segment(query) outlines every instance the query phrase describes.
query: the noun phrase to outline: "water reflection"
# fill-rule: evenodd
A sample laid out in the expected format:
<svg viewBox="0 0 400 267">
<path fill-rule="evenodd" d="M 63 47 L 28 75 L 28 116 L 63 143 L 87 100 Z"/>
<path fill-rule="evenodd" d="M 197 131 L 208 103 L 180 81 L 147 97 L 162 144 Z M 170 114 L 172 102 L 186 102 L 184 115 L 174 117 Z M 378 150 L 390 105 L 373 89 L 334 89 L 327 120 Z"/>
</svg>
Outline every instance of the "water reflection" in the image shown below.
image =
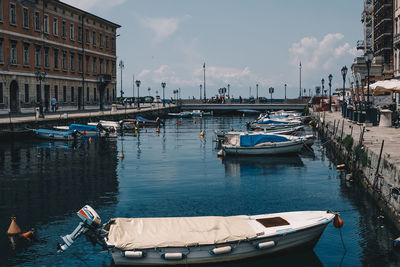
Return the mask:
<svg viewBox="0 0 400 267">
<path fill-rule="evenodd" d="M 9 217 L 15 214 L 18 223 L 23 229 L 40 228 L 42 223 L 48 223 L 67 213 L 75 211 L 81 207 L 83 203 L 94 203 L 98 206 L 105 205 L 116 202 L 116 195 L 118 191 L 118 184 L 116 170 L 118 162 L 117 144 L 111 140 L 98 140 L 98 142 L 86 143 L 81 143 L 79 149 L 75 149 L 69 144 L 53 142 L 0 144 L 0 218 L 0 229 L 7 229 L 10 222 Z M 8 242 L 4 234 L 0 236 L 0 251 L 7 251 Z M 1 252 L 0 265 L 8 258 Z M 106 194 L 108 195 L 106 200 L 100 197 Z"/>
<path fill-rule="evenodd" d="M 249 173 L 259 174 L 261 175 L 269 173 L 272 170 L 283 170 L 292 167 L 300 167 L 304 166 L 304 165 L 300 157 L 296 155 L 290 156 L 281 156 L 259 157 L 225 157 L 221 160 L 225 167 L 225 172 L 227 176 L 239 177 L 243 175 L 248 176 Z"/>
</svg>

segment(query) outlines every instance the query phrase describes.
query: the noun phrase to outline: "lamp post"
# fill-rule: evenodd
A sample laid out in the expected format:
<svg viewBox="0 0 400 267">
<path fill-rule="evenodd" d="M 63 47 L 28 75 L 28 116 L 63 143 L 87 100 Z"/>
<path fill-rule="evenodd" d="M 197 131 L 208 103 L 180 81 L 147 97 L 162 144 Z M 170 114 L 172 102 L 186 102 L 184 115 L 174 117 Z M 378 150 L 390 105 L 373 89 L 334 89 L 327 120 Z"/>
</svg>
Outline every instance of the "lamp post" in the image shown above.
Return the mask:
<svg viewBox="0 0 400 267">
<path fill-rule="evenodd" d="M 141 82 L 140 80 L 136 80 L 137 92 L 137 107 L 139 111 L 140 109 L 140 103 L 139 94 L 139 90 Z"/>
<path fill-rule="evenodd" d="M 120 93 L 121 101 L 123 101 L 123 95 L 124 93 L 122 87 L 123 89 L 122 82 L 122 71 L 124 68 L 124 62 L 121 60 L 120 59 L 119 65 L 121 72 L 121 86 Z"/>
<path fill-rule="evenodd" d="M 200 84 L 199 88 L 200 86 L 200 91 L 199 98 L 201 101 L 202 97 L 202 84 Z"/>
<path fill-rule="evenodd" d="M 41 84 L 42 80 L 44 80 L 46 76 L 46 72 L 40 72 L 36 71 L 35 74 L 37 81 L 39 81 L 39 100 L 40 98 L 39 105 L 40 110 L 39 108 L 40 115 L 38 115 L 42 118 L 44 118 L 43 110 L 42 97 L 42 93 Z"/>
<path fill-rule="evenodd" d="M 373 57 L 373 53 L 371 50 L 367 50 L 364 56 L 367 67 L 367 97 L 366 114 L 366 118 L 365 122 L 368 123 L 370 123 L 370 83 L 370 70 L 371 64 Z"/>
<path fill-rule="evenodd" d="M 321 79 L 322 89 L 322 93 L 324 93 L 324 82 L 325 82 L 324 78 Z"/>
<path fill-rule="evenodd" d="M 260 85 L 256 84 L 256 100 L 258 103 L 258 86 Z"/>
<path fill-rule="evenodd" d="M 341 73 L 343 78 L 343 89 L 342 93 L 343 97 L 342 110 L 342 116 L 345 117 L 346 115 L 346 110 L 347 106 L 345 96 L 345 81 L 347 73 L 347 67 L 345 66 L 341 69 Z"/>
<path fill-rule="evenodd" d="M 166 82 L 162 82 L 161 85 L 163 89 L 163 98 L 162 103 L 163 101 L 163 107 L 165 107 L 165 100 L 164 102 L 165 96 L 165 92 Z"/>
<path fill-rule="evenodd" d="M 103 101 L 104 89 L 105 80 L 103 75 L 99 75 L 97 78 L 99 91 L 99 106 L 100 110 L 102 110 L 104 109 L 103 105 Z"/>
<path fill-rule="evenodd" d="M 269 88 L 269 92 L 271 96 L 271 105 L 272 103 L 272 94 L 274 93 L 274 89 L 275 88 L 271 87 Z"/>
<path fill-rule="evenodd" d="M 329 112 L 332 112 L 331 107 L 331 84 L 332 86 L 331 82 L 333 77 L 331 73 L 328 77 L 329 83 Z"/>
<path fill-rule="evenodd" d="M 287 84 L 284 84 L 285 90 L 285 104 L 287 101 L 286 92 Z"/>
<path fill-rule="evenodd" d="M 228 99 L 230 99 L 230 84 L 227 85 L 228 89 Z"/>
</svg>

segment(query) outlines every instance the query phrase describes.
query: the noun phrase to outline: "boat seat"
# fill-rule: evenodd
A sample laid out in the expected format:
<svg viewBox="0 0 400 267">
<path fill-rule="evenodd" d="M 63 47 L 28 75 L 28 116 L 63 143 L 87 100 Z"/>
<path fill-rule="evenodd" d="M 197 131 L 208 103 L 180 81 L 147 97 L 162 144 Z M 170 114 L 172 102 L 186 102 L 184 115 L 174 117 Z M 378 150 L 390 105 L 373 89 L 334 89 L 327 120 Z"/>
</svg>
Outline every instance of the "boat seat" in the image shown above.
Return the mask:
<svg viewBox="0 0 400 267">
<path fill-rule="evenodd" d="M 273 218 L 268 218 L 256 219 L 257 222 L 261 223 L 264 227 L 268 228 L 269 227 L 273 227 L 286 225 L 290 225 L 290 223 L 284 219 L 280 217 L 271 217 Z"/>
</svg>

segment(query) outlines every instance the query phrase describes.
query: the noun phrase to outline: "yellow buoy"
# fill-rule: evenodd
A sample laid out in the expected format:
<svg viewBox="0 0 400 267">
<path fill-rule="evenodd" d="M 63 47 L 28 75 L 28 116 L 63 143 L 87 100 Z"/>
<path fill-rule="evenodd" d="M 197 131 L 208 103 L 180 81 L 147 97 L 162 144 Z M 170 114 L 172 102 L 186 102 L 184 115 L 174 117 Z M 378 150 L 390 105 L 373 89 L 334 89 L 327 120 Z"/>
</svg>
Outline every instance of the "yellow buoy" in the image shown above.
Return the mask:
<svg viewBox="0 0 400 267">
<path fill-rule="evenodd" d="M 156 129 L 157 134 L 158 133 L 160 132 L 160 128 L 158 126 Z"/>
<path fill-rule="evenodd" d="M 204 130 L 200 132 L 200 136 L 203 137 L 204 137 L 205 133 Z"/>
<path fill-rule="evenodd" d="M 138 127 L 136 125 L 134 128 L 135 133 L 136 132 L 138 131 Z"/>
</svg>

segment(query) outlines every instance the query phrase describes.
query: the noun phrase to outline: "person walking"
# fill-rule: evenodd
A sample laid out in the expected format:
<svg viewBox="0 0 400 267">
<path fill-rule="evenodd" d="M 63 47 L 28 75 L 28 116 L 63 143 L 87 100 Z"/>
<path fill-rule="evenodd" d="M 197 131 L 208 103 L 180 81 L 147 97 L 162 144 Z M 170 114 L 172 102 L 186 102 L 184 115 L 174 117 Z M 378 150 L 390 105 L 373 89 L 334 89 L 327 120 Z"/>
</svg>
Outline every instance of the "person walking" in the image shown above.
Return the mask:
<svg viewBox="0 0 400 267">
<path fill-rule="evenodd" d="M 54 96 L 51 100 L 51 105 L 53 113 L 54 112 L 56 112 L 57 101 L 55 97 Z"/>
</svg>

